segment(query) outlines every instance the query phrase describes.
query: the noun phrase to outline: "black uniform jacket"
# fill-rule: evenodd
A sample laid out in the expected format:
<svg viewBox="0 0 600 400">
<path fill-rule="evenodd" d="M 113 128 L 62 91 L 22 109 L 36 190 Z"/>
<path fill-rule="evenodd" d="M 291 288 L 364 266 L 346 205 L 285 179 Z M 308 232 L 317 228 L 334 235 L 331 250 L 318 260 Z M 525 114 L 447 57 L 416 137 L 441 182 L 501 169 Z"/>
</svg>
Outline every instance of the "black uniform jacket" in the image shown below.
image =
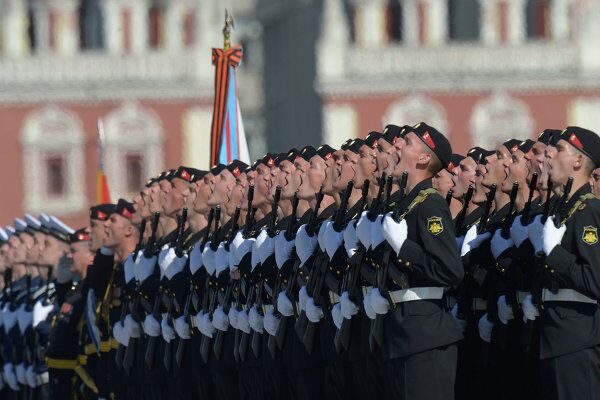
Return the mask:
<svg viewBox="0 0 600 400">
<path fill-rule="evenodd" d="M 451 214 L 444 198 L 437 193 L 432 193 L 422 202 L 414 206 L 405 217 L 408 228 L 408 236 L 401 248 L 398 256 L 393 262 L 396 268 L 406 273 L 410 287 L 448 287 L 456 285 L 462 280 L 464 273 L 454 233 Z M 462 338 L 460 330 L 449 314 L 445 311 L 441 300 L 418 300 L 398 304 L 386 314 L 385 341 L 385 352 L 390 359 L 399 358 L 456 342 Z M 431 179 L 427 179 L 415 186 L 405 198 L 401 208 L 405 210 L 419 194 L 423 190 L 432 188 Z"/>
</svg>

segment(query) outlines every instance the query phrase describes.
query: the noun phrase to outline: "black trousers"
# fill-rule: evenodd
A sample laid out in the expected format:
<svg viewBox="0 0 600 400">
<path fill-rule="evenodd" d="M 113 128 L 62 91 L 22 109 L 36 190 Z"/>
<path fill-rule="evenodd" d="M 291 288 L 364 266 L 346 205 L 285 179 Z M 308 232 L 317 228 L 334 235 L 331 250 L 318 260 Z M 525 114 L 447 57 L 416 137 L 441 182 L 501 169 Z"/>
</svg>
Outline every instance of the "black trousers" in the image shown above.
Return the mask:
<svg viewBox="0 0 600 400">
<path fill-rule="evenodd" d="M 454 400 L 454 386 L 456 373 L 457 353 L 457 346 L 453 344 L 415 354 L 405 357 L 388 360 L 386 368 L 392 398 L 399 400 Z"/>
<path fill-rule="evenodd" d="M 600 345 L 553 358 L 540 360 L 540 368 L 542 387 L 542 398 L 545 400 L 587 400 L 598 399 L 600 395 Z"/>
</svg>

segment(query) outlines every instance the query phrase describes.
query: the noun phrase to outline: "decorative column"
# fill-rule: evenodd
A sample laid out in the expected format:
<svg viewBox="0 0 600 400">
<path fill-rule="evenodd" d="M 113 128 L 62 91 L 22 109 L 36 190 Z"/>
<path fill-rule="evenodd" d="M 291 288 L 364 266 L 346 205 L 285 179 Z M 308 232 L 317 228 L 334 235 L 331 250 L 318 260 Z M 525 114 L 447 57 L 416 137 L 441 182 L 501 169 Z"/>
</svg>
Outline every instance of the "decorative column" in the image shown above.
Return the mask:
<svg viewBox="0 0 600 400">
<path fill-rule="evenodd" d="M 563 41 L 569 39 L 570 31 L 570 23 L 569 18 L 571 17 L 570 8 L 572 4 L 572 0 L 553 0 L 550 5 L 550 18 L 552 39 L 558 41 Z"/>
<path fill-rule="evenodd" d="M 108 52 L 112 54 L 117 54 L 123 52 L 123 31 L 124 29 L 121 10 L 121 2 L 118 0 L 105 0 L 101 2 L 102 11 L 104 18 L 104 37 L 105 47 Z"/>
<path fill-rule="evenodd" d="M 27 54 L 30 50 L 27 21 L 28 21 L 27 0 L 11 0 L 0 3 L 0 48 L 2 53 L 7 56 L 16 57 Z"/>
<path fill-rule="evenodd" d="M 481 13 L 481 38 L 484 44 L 489 45 L 494 45 L 500 43 L 500 28 L 498 8 L 498 4 L 497 0 L 479 0 L 479 2 Z"/>
<path fill-rule="evenodd" d="M 520 44 L 525 40 L 526 34 L 526 0 L 507 0 L 508 4 L 508 27 L 507 44 Z"/>
<path fill-rule="evenodd" d="M 349 27 L 343 7 L 343 0 L 325 0 L 320 37 L 317 46 L 317 71 L 320 80 L 330 78 L 340 78 L 344 76 L 345 59 L 349 43 Z M 332 60 L 337 60 L 337 62 L 332 62 Z"/>
<path fill-rule="evenodd" d="M 129 9 L 130 15 L 129 21 L 130 23 L 129 30 L 130 50 L 134 53 L 143 53 L 148 49 L 149 35 L 148 18 L 149 4 L 149 0 L 131 0 Z"/>
<path fill-rule="evenodd" d="M 428 0 L 427 14 L 426 23 L 428 35 L 427 36 L 427 45 L 437 46 L 438 45 L 442 45 L 447 42 L 449 21 L 447 0 Z"/>
<path fill-rule="evenodd" d="M 402 4 L 402 36 L 404 44 L 415 46 L 419 44 L 419 17 L 418 4 L 421 0 L 405 0 Z"/>
<path fill-rule="evenodd" d="M 355 0 L 352 2 L 355 12 L 354 18 L 356 42 L 360 47 L 369 48 L 380 48 L 387 42 L 386 25 L 386 10 L 387 0 Z"/>
<path fill-rule="evenodd" d="M 165 37 L 165 48 L 169 51 L 177 52 L 183 50 L 184 44 L 185 12 L 188 6 L 182 1 L 173 1 L 166 4 L 165 29 L 164 33 Z"/>
<path fill-rule="evenodd" d="M 78 10 L 79 4 L 78 0 L 48 0 L 49 35 L 49 45 L 55 53 L 63 55 L 71 55 L 77 53 L 79 46 L 80 37 L 79 32 L 79 17 Z"/>
</svg>

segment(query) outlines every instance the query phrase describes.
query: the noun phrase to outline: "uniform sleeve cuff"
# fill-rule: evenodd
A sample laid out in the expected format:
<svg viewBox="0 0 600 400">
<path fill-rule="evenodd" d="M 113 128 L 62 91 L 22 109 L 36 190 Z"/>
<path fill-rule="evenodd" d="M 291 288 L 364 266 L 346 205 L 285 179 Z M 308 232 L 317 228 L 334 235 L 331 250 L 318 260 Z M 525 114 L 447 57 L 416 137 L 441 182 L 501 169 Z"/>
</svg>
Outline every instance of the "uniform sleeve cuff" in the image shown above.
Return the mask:
<svg viewBox="0 0 600 400">
<path fill-rule="evenodd" d="M 410 239 L 406 239 L 402 245 L 399 252 L 398 257 L 398 261 L 402 264 L 408 267 L 422 260 L 423 255 L 423 251 L 420 246 L 420 245 Z"/>
<path fill-rule="evenodd" d="M 546 256 L 545 265 L 552 271 L 563 274 L 569 274 L 570 267 L 574 261 L 574 256 L 570 253 L 563 247 L 560 245 L 556 245 L 552 250 L 549 255 Z"/>
</svg>

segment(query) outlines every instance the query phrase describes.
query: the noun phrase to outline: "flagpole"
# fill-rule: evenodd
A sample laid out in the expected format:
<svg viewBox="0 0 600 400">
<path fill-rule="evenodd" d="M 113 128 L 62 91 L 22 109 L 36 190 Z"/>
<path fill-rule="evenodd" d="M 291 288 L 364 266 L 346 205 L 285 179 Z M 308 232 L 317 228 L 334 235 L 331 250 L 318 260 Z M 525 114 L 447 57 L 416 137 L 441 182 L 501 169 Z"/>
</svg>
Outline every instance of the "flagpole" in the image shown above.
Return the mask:
<svg viewBox="0 0 600 400">
<path fill-rule="evenodd" d="M 104 128 L 103 121 L 100 117 L 97 122 L 98 138 L 98 161 L 97 184 L 97 203 L 99 204 L 110 203 L 110 194 L 107 179 L 104 168 L 105 166 L 104 160 L 105 152 L 105 133 Z"/>
</svg>

